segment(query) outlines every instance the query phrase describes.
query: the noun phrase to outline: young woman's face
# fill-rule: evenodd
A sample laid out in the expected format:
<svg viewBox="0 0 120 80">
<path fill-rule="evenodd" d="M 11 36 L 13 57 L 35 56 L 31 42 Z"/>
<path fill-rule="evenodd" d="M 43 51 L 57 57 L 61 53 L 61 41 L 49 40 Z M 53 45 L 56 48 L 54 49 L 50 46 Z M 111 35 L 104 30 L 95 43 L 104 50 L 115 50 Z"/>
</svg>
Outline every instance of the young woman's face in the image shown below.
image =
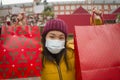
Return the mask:
<svg viewBox="0 0 120 80">
<path fill-rule="evenodd" d="M 17 18 L 20 20 L 22 20 L 23 19 L 23 15 L 21 14 L 19 14 Z"/>
<path fill-rule="evenodd" d="M 48 34 L 46 35 L 46 39 L 57 40 L 65 40 L 65 34 L 59 31 L 52 31 L 48 32 Z"/>
</svg>

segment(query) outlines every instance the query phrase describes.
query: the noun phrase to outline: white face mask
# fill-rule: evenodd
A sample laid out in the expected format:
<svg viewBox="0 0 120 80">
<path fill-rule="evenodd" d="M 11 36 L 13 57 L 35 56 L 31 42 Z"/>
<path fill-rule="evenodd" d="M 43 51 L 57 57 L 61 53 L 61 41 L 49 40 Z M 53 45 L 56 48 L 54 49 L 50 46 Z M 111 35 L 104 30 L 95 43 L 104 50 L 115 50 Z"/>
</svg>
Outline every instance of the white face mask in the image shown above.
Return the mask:
<svg viewBox="0 0 120 80">
<path fill-rule="evenodd" d="M 65 48 L 65 40 L 61 41 L 62 40 L 54 40 L 46 39 L 45 48 L 46 46 L 48 50 L 53 54 L 58 54 L 61 50 Z"/>
</svg>

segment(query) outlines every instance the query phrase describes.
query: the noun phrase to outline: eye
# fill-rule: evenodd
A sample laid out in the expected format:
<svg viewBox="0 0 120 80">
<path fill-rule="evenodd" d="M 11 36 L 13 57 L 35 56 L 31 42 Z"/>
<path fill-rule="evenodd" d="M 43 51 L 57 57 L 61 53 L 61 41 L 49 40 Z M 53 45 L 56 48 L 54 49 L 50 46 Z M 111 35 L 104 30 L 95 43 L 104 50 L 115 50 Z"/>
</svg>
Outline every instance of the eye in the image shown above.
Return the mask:
<svg viewBox="0 0 120 80">
<path fill-rule="evenodd" d="M 65 40 L 65 37 L 60 37 L 59 39 L 61 40 Z"/>
<path fill-rule="evenodd" d="M 49 38 L 54 39 L 56 37 L 52 36 L 49 36 Z"/>
</svg>

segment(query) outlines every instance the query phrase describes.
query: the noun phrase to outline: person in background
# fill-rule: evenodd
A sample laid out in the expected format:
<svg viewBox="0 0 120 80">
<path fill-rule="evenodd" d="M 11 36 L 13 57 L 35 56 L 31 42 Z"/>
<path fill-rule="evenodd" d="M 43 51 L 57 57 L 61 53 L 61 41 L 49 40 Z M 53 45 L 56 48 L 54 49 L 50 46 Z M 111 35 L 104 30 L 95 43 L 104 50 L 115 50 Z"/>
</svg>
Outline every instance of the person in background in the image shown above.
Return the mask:
<svg viewBox="0 0 120 80">
<path fill-rule="evenodd" d="M 6 26 L 11 26 L 11 24 L 10 15 L 7 15 L 5 19 L 6 19 Z"/>
<path fill-rule="evenodd" d="M 95 6 L 92 11 L 92 14 L 90 18 L 90 24 L 93 25 L 100 25 L 104 24 L 103 15 L 102 10 L 97 10 L 97 8 Z"/>
<path fill-rule="evenodd" d="M 118 14 L 116 19 L 116 23 L 120 23 L 120 14 Z"/>
<path fill-rule="evenodd" d="M 17 20 L 17 15 L 15 14 L 14 13 L 11 17 L 11 24 L 12 22 L 11 26 L 12 25 L 16 24 Z"/>
<path fill-rule="evenodd" d="M 75 80 L 75 73 L 74 56 L 74 44 L 72 40 L 68 41 L 67 42 L 67 37 L 68 33 L 67 30 L 67 26 L 65 22 L 59 19 L 51 19 L 53 20 L 49 20 L 46 24 L 43 30 L 42 35 L 43 51 L 42 55 L 43 53 L 42 59 L 43 67 L 42 71 L 41 80 Z"/>
<path fill-rule="evenodd" d="M 26 16 L 25 18 L 25 13 L 22 12 L 18 14 L 17 18 L 18 24 L 19 26 L 23 26 L 27 25 Z"/>
<path fill-rule="evenodd" d="M 34 18 L 34 16 L 29 16 L 28 19 L 28 25 L 31 26 L 35 26 L 35 22 L 36 22 Z"/>
</svg>

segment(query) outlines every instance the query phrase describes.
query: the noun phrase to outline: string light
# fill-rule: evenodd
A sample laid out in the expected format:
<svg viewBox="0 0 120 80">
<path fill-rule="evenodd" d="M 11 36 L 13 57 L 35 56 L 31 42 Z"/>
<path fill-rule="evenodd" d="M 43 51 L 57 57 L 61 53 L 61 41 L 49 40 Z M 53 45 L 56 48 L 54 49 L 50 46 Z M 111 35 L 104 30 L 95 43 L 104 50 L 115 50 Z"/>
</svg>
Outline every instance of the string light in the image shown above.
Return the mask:
<svg viewBox="0 0 120 80">
<path fill-rule="evenodd" d="M 16 35 L 13 35 L 13 37 L 16 37 Z"/>
<path fill-rule="evenodd" d="M 6 52 L 6 49 L 2 50 L 5 52 Z"/>
<path fill-rule="evenodd" d="M 25 49 L 21 49 L 22 53 L 24 50 Z"/>
<path fill-rule="evenodd" d="M 30 66 L 33 66 L 33 64 L 30 64 Z"/>
<path fill-rule="evenodd" d="M 32 37 L 32 34 L 30 34 L 30 37 Z"/>
<path fill-rule="evenodd" d="M 12 67 L 14 68 L 15 66 L 13 63 Z"/>
</svg>

